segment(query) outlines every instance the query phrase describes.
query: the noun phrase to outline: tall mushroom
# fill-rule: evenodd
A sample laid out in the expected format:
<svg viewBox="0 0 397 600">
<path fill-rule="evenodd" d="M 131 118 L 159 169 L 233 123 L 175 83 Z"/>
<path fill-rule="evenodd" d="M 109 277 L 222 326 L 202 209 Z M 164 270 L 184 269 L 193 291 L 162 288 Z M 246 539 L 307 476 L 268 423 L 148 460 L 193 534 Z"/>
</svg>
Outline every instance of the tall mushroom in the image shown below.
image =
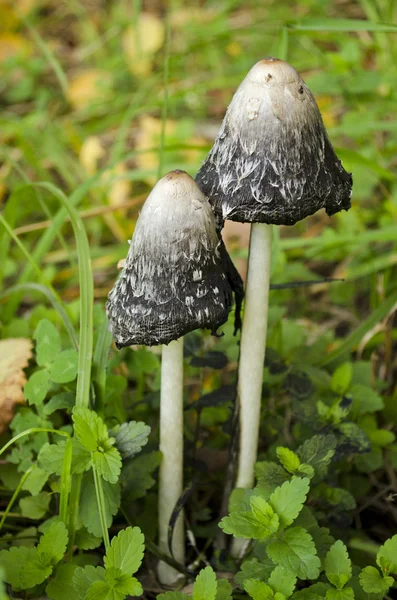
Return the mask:
<svg viewBox="0 0 397 600">
<path fill-rule="evenodd" d="M 119 278 L 109 295 L 106 307 L 112 333 L 118 348 L 139 344 L 150 346 L 163 344 L 162 355 L 160 412 L 160 448 L 163 456 L 159 476 L 159 544 L 162 551 L 168 554 L 168 525 L 170 517 L 183 489 L 183 335 L 198 328 L 208 328 L 213 332 L 227 320 L 232 303 L 232 286 L 236 286 L 235 272 L 231 273 L 230 261 L 217 232 L 215 218 L 209 203 L 194 181 L 186 172 L 177 170 L 166 174 L 156 185 L 148 197 L 138 218 L 126 261 Z M 182 517 L 178 517 L 173 538 L 173 554 L 177 562 L 184 563 L 184 533 Z M 164 563 L 159 564 L 159 576 L 162 583 L 174 583 L 177 574 L 173 568 Z"/>
<path fill-rule="evenodd" d="M 251 488 L 254 482 L 254 469 L 257 453 L 263 371 L 266 339 L 272 232 L 272 224 L 291 225 L 322 208 L 330 215 L 350 207 L 352 177 L 343 168 L 332 147 L 314 97 L 296 70 L 289 64 L 276 58 L 267 58 L 255 64 L 237 90 L 229 106 L 214 145 L 197 175 L 196 182 L 210 200 L 219 221 L 227 219 L 252 223 L 238 377 L 238 397 L 240 404 L 240 449 L 236 487 Z"/>
</svg>

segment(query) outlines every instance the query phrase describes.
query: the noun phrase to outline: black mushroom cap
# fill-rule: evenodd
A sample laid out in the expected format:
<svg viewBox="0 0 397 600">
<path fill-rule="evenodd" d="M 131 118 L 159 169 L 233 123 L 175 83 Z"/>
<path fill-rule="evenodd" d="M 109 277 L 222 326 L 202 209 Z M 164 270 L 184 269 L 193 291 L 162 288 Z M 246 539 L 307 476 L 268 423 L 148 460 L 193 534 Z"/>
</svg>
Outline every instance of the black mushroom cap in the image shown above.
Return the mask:
<svg viewBox="0 0 397 600">
<path fill-rule="evenodd" d="M 230 269 L 225 257 L 226 252 L 216 229 L 215 218 L 209 203 L 194 181 L 186 172 L 177 170 L 166 174 L 156 185 L 148 197 L 138 218 L 126 261 L 119 278 L 109 294 L 106 307 L 110 328 L 118 348 L 138 344 L 150 345 L 166 344 L 197 328 L 207 328 L 213 331 L 227 320 L 232 303 L 232 293 Z"/>
<path fill-rule="evenodd" d="M 219 220 L 228 219 L 241 222 L 258 222 L 291 225 L 322 208 L 330 215 L 350 207 L 352 176 L 344 170 L 334 151 L 325 129 L 319 109 L 311 92 L 295 69 L 287 63 L 275 58 L 267 58 L 255 64 L 237 90 L 229 106 L 215 143 L 196 177 L 196 182 L 209 199 Z"/>
</svg>

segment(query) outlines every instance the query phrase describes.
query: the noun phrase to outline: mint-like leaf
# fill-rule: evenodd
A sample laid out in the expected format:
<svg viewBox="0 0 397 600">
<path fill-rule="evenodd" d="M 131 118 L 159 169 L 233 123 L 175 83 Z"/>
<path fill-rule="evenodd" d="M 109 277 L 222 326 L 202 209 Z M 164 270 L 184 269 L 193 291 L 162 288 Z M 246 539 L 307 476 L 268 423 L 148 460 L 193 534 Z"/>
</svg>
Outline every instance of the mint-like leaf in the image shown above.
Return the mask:
<svg viewBox="0 0 397 600">
<path fill-rule="evenodd" d="M 217 585 L 215 571 L 214 573 L 213 569 L 209 566 L 200 571 L 197 577 L 193 587 L 193 600 L 216 600 Z"/>
<path fill-rule="evenodd" d="M 38 324 L 32 338 L 36 341 L 36 361 L 39 366 L 46 366 L 51 364 L 61 349 L 61 338 L 55 326 L 47 319 L 42 319 Z"/>
<path fill-rule="evenodd" d="M 115 445 L 123 459 L 131 458 L 140 452 L 142 448 L 147 444 L 149 435 L 151 430 L 149 426 L 142 422 L 130 421 L 117 426 L 112 429 L 111 434 L 115 439 Z"/>
<path fill-rule="evenodd" d="M 90 533 L 98 537 L 102 537 L 102 530 L 99 515 L 97 510 L 93 510 L 92 506 L 96 506 L 96 497 L 95 488 L 91 473 L 88 473 L 83 479 L 79 510 L 82 523 Z M 107 529 L 112 525 L 112 516 L 116 514 L 120 505 L 120 488 L 119 484 L 112 484 L 106 481 L 102 481 L 105 505 L 105 516 Z"/>
<path fill-rule="evenodd" d="M 332 545 L 325 558 L 324 564 L 326 575 L 331 584 L 333 584 L 336 588 L 341 589 L 350 580 L 352 573 L 351 561 L 348 555 L 347 549 L 344 543 L 340 539 Z"/>
<path fill-rule="evenodd" d="M 29 491 L 32 496 L 36 495 L 40 492 L 47 481 L 48 477 L 48 473 L 44 470 L 40 468 L 36 464 L 32 471 L 31 471 L 26 479 L 23 484 L 22 489 L 26 491 Z"/>
<path fill-rule="evenodd" d="M 383 570 L 387 573 L 392 573 L 397 575 L 397 535 L 395 535 L 386 541 L 380 548 L 377 554 L 376 561 L 379 566 Z"/>
<path fill-rule="evenodd" d="M 238 537 L 249 539 L 267 539 L 279 529 L 279 518 L 270 505 L 264 499 L 254 495 L 250 500 L 251 511 L 233 512 L 227 517 L 223 518 L 219 525 L 226 533 L 232 534 Z"/>
<path fill-rule="evenodd" d="M 122 469 L 120 481 L 123 487 L 123 500 L 131 502 L 146 495 L 147 490 L 154 486 L 155 480 L 152 476 L 153 471 L 158 467 L 161 461 L 161 454 L 158 450 L 150 453 L 138 456 L 126 464 Z"/>
<path fill-rule="evenodd" d="M 144 536 L 138 527 L 129 527 L 119 532 L 117 536 L 113 537 L 110 548 L 108 550 L 104 560 L 105 567 L 108 569 L 112 567 L 120 569 L 122 573 L 130 576 L 137 571 L 142 561 L 144 553 Z"/>
<path fill-rule="evenodd" d="M 78 567 L 74 564 L 68 563 L 58 565 L 55 575 L 47 585 L 46 588 L 46 595 L 52 600 L 68 600 L 75 599 L 76 595 L 73 583 L 73 576 L 75 571 Z"/>
<path fill-rule="evenodd" d="M 382 593 L 387 592 L 389 588 L 393 585 L 394 581 L 393 577 L 387 576 L 383 577 L 375 567 L 369 566 L 364 568 L 361 572 L 359 576 L 359 581 L 361 586 L 365 592 L 370 593 Z"/>
<path fill-rule="evenodd" d="M 328 466 L 334 456 L 336 448 L 336 437 L 330 434 L 328 435 L 317 435 L 307 440 L 298 448 L 296 452 L 302 462 L 313 467 L 318 478 L 322 477 L 326 474 Z"/>
<path fill-rule="evenodd" d="M 260 487 L 262 497 L 267 500 L 275 489 L 289 479 L 288 475 L 281 466 L 273 462 L 264 461 L 256 463 L 255 468 L 255 472 L 258 483 L 258 487 Z"/>
<path fill-rule="evenodd" d="M 78 365 L 78 355 L 77 351 L 73 349 L 65 350 L 56 355 L 54 362 L 49 367 L 49 374 L 51 381 L 62 384 L 76 380 Z"/>
<path fill-rule="evenodd" d="M 301 511 L 309 490 L 309 479 L 305 478 L 296 478 L 286 482 L 282 486 L 277 488 L 270 497 L 269 503 L 277 514 L 279 518 L 281 526 L 285 527 L 292 523 Z"/>
<path fill-rule="evenodd" d="M 9 550 L 0 551 L 0 563 L 5 571 L 5 581 L 17 589 L 26 589 L 31 588 L 45 581 L 52 571 L 52 565 L 42 566 L 37 548 L 29 548 L 22 546 L 18 547 L 13 547 Z"/>
<path fill-rule="evenodd" d="M 74 431 L 77 439 L 85 448 L 91 452 L 94 452 L 100 445 L 108 440 L 109 436 L 105 423 L 103 421 L 95 412 L 83 407 L 75 407 L 73 411 Z"/>
<path fill-rule="evenodd" d="M 272 600 L 274 596 L 274 592 L 273 592 L 272 588 L 263 582 L 257 580 L 249 579 L 244 582 L 244 588 L 245 590 L 253 600 Z"/>
<path fill-rule="evenodd" d="M 217 589 L 216 596 L 215 600 L 232 600 L 232 597 L 233 589 L 230 583 L 225 579 L 218 579 L 217 582 Z"/>
<path fill-rule="evenodd" d="M 105 581 L 105 569 L 102 567 L 96 567 L 89 565 L 84 568 L 78 567 L 75 571 L 73 577 L 73 583 L 75 591 L 75 595 L 76 597 L 72 600 L 85 600 L 88 590 L 94 581 Z"/>
<path fill-rule="evenodd" d="M 34 496 L 28 496 L 21 499 L 19 503 L 21 510 L 22 516 L 27 517 L 31 519 L 41 519 L 46 513 L 48 509 L 51 498 L 51 494 L 46 492 L 42 492 Z"/>
<path fill-rule="evenodd" d="M 272 588 L 274 592 L 278 592 L 282 594 L 287 598 L 291 596 L 295 588 L 296 582 L 296 578 L 295 574 L 281 566 L 277 566 L 272 572 L 268 580 L 268 585 Z"/>
<path fill-rule="evenodd" d="M 98 472 L 103 478 L 103 479 L 112 483 L 117 483 L 121 470 L 122 463 L 120 454 L 117 449 L 113 447 L 103 449 L 103 451 L 95 451 L 92 455 L 92 460 Z"/>
<path fill-rule="evenodd" d="M 248 560 L 244 561 L 240 568 L 242 569 L 235 575 L 235 582 L 242 587 L 243 583 L 246 579 L 257 579 L 263 581 L 267 581 L 270 575 L 273 570 L 275 565 L 270 559 L 266 559 L 259 561 L 255 558 Z"/>
<path fill-rule="evenodd" d="M 41 538 L 37 547 L 37 548 L 42 564 L 46 566 L 48 564 L 54 565 L 62 559 L 66 551 L 68 539 L 68 533 L 65 525 L 62 521 L 58 521 L 51 524 L 49 528 L 45 532 Z"/>
<path fill-rule="evenodd" d="M 273 562 L 283 567 L 292 571 L 301 579 L 316 579 L 319 575 L 319 571 L 321 563 L 316 553 L 316 549 L 312 538 L 304 528 L 297 527 L 286 530 L 282 539 L 272 540 L 268 545 L 267 551 L 269 556 Z"/>
<path fill-rule="evenodd" d="M 293 474 L 299 469 L 301 462 L 299 458 L 293 451 L 288 448 L 284 447 L 277 447 L 276 452 L 278 458 L 285 470 L 292 474 Z"/>
<path fill-rule="evenodd" d="M 342 589 L 338 589 L 330 588 L 326 593 L 326 600 L 354 600 L 354 592 L 352 588 L 350 587 L 346 587 Z"/>
<path fill-rule="evenodd" d="M 342 395 L 347 391 L 350 385 L 352 379 L 353 371 L 353 367 L 352 363 L 347 362 L 340 365 L 335 371 L 332 376 L 331 381 L 331 389 L 335 394 Z"/>
</svg>

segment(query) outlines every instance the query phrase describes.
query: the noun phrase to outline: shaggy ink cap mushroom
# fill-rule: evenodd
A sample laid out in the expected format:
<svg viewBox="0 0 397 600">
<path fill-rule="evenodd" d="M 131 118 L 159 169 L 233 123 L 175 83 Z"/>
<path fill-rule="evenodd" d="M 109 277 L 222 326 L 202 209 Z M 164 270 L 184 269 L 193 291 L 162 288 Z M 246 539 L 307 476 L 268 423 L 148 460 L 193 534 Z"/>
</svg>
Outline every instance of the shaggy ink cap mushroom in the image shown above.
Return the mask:
<svg viewBox="0 0 397 600">
<path fill-rule="evenodd" d="M 175 170 L 164 176 L 155 186 L 145 202 L 138 218 L 126 261 L 119 278 L 109 295 L 106 307 L 110 328 L 118 348 L 137 344 L 150 345 L 166 344 L 197 328 L 208 328 L 213 332 L 227 320 L 232 303 L 232 291 L 225 263 L 225 257 L 216 228 L 215 218 L 209 202 L 191 177 L 185 171 Z"/>
<path fill-rule="evenodd" d="M 335 153 L 326 132 L 319 109 L 312 94 L 296 70 L 289 64 L 276 58 L 267 58 L 255 64 L 237 90 L 229 106 L 215 143 L 196 177 L 196 182 L 209 199 L 219 219 L 228 219 L 240 222 L 256 222 L 291 225 L 322 208 L 330 215 L 350 207 L 352 176 L 345 171 Z"/>
</svg>

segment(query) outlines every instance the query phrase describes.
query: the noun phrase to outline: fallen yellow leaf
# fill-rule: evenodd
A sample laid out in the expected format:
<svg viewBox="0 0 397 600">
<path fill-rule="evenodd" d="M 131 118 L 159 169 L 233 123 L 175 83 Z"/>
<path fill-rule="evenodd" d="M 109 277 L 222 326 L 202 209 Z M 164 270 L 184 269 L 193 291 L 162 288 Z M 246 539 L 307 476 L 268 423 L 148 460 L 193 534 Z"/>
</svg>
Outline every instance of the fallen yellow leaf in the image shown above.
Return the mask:
<svg viewBox="0 0 397 600">
<path fill-rule="evenodd" d="M 95 102 L 104 101 L 109 97 L 111 77 L 109 72 L 98 69 L 88 69 L 81 72 L 70 81 L 68 89 L 68 99 L 75 109 L 83 109 Z"/>
<path fill-rule="evenodd" d="M 164 24 L 159 18 L 152 14 L 148 13 L 141 13 L 136 24 L 128 27 L 125 31 L 122 38 L 122 44 L 126 60 L 128 67 L 132 74 L 138 77 L 144 76 L 150 73 L 152 69 L 153 59 L 156 52 L 162 47 L 165 37 L 165 29 Z"/>
<path fill-rule="evenodd" d="M 20 55 L 25 56 L 30 56 L 32 49 L 30 42 L 20 34 L 8 32 L 4 32 L 0 34 L 0 63 L 5 61 L 10 58 Z"/>
<path fill-rule="evenodd" d="M 95 136 L 88 136 L 84 141 L 80 150 L 79 157 L 80 163 L 88 175 L 92 175 L 96 173 L 98 166 L 99 160 L 105 155 L 105 150 L 101 143 L 99 137 Z"/>
<path fill-rule="evenodd" d="M 23 370 L 28 364 L 28 362 L 32 355 L 32 343 L 30 339 L 22 338 L 12 338 L 0 341 L 0 433 L 6 430 L 9 423 L 12 420 L 16 404 L 24 404 L 23 386 L 26 382 L 26 378 Z"/>
</svg>

